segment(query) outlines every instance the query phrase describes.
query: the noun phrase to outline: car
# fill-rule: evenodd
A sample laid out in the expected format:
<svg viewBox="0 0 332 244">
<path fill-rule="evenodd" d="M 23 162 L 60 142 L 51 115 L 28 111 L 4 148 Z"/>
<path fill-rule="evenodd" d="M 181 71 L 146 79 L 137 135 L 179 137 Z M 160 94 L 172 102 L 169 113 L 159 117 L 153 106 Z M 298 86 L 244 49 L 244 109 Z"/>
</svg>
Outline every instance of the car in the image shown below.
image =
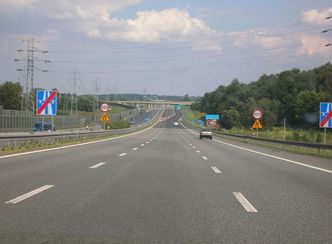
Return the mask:
<svg viewBox="0 0 332 244">
<path fill-rule="evenodd" d="M 46 122 L 36 122 L 33 128 L 31 129 L 35 132 L 44 131 L 55 131 L 55 126 L 50 123 Z"/>
<path fill-rule="evenodd" d="M 135 124 L 136 122 L 134 118 L 131 118 L 130 121 L 131 124 Z"/>
<path fill-rule="evenodd" d="M 173 124 L 174 126 L 178 126 L 179 124 L 176 120 Z"/>
<path fill-rule="evenodd" d="M 201 139 L 203 138 L 207 138 L 212 139 L 212 132 L 208 129 L 204 128 L 200 130 L 199 138 Z"/>
</svg>

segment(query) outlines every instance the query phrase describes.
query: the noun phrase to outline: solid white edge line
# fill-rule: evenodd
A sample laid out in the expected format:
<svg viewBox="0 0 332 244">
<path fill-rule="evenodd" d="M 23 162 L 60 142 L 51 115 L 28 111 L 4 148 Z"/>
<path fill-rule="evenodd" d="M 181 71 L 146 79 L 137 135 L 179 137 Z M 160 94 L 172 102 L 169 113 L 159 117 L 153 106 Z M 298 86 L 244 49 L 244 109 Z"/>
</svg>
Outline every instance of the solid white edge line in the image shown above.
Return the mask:
<svg viewBox="0 0 332 244">
<path fill-rule="evenodd" d="M 136 147 L 131 150 L 135 151 L 139 149 L 138 148 Z"/>
<path fill-rule="evenodd" d="M 221 172 L 217 167 L 213 166 L 211 168 L 215 173 L 220 174 Z"/>
<path fill-rule="evenodd" d="M 13 199 L 6 202 L 4 203 L 9 203 L 14 204 L 18 203 L 24 200 L 33 196 L 53 187 L 55 186 L 53 185 L 47 185 L 43 186 L 27 193 Z"/>
<path fill-rule="evenodd" d="M 21 156 L 32 154 L 45 152 L 59 150 L 86 145 L 98 143 L 108 141 L 110 141 L 122 138 L 131 136 L 142 133 L 152 128 L 157 124 L 159 123 L 159 120 L 157 120 L 156 123 L 155 123 L 149 127 L 140 131 L 135 132 L 128 134 L 114 137 L 106 139 L 97 140 L 95 141 L 87 142 L 76 144 L 63 146 L 59 147 L 44 149 L 33 151 L 26 152 L 14 154 L 12 154 L 0 156 L 0 159 L 8 158 L 12 157 Z"/>
<path fill-rule="evenodd" d="M 248 212 L 258 212 L 253 206 L 241 193 L 242 192 L 233 192 L 234 195 L 241 204 L 245 209 Z"/>
<path fill-rule="evenodd" d="M 302 163 L 292 160 L 276 156 L 264 153 L 246 148 L 232 144 L 213 139 L 213 141 L 215 141 L 222 144 L 233 147 L 250 152 L 260 155 L 276 159 L 287 162 L 299 165 L 321 171 L 326 172 L 331 174 L 332 172 L 332 170 L 328 170 L 323 168 L 318 167 Z M 199 134 L 195 132 L 182 124 L 183 127 L 195 134 L 197 135 Z"/>
<path fill-rule="evenodd" d="M 209 159 L 205 156 L 202 156 L 202 159 L 207 160 Z"/>
<path fill-rule="evenodd" d="M 89 168 L 94 169 L 99 167 L 107 163 L 105 162 L 102 162 L 98 163 L 94 165 L 89 167 Z"/>
<path fill-rule="evenodd" d="M 122 153 L 117 156 L 122 157 L 128 154 L 126 153 Z"/>
</svg>

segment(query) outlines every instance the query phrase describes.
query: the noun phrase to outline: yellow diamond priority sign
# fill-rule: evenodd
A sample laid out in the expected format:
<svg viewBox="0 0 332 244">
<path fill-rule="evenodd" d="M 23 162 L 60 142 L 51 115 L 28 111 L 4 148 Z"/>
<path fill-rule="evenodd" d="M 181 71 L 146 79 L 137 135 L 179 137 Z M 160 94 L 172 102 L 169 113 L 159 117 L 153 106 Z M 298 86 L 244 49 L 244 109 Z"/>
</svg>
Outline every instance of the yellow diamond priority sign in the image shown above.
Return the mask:
<svg viewBox="0 0 332 244">
<path fill-rule="evenodd" d="M 110 121 L 109 120 L 109 115 L 106 113 L 102 113 L 101 117 L 100 115 L 100 120 L 104 122 Z"/>
<path fill-rule="evenodd" d="M 252 127 L 254 129 L 262 129 L 263 127 L 259 119 L 256 119 L 256 120 Z"/>
</svg>

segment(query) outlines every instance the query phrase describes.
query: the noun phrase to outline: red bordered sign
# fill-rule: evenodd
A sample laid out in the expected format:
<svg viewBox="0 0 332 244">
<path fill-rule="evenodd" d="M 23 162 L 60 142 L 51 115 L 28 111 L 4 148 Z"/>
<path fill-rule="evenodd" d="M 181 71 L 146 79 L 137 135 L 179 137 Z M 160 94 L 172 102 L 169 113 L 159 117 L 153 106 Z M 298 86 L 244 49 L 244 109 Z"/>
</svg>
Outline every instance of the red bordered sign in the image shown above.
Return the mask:
<svg viewBox="0 0 332 244">
<path fill-rule="evenodd" d="M 257 119 L 261 119 L 263 114 L 262 111 L 258 110 L 255 110 L 252 114 L 253 118 Z"/>
</svg>

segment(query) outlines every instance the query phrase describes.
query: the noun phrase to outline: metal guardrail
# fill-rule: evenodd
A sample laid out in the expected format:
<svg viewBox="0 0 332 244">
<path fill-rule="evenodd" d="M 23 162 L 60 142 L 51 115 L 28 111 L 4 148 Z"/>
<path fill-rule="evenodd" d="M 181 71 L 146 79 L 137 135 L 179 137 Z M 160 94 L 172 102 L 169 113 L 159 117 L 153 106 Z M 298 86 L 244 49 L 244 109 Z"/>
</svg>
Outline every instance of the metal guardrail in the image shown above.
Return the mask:
<svg viewBox="0 0 332 244">
<path fill-rule="evenodd" d="M 27 135 L 11 136 L 4 136 L 0 137 L 0 146 L 15 146 L 20 144 L 33 143 L 52 143 L 57 140 L 60 141 L 69 141 L 76 140 L 78 141 L 84 139 L 91 139 L 99 137 L 105 137 L 115 135 L 120 135 L 127 134 L 131 132 L 139 131 L 148 127 L 157 122 L 157 121 L 162 114 L 163 110 L 160 110 L 151 120 L 138 126 L 122 129 L 107 130 L 95 131 L 81 131 L 58 133 L 48 133 Z"/>
<path fill-rule="evenodd" d="M 328 150 L 332 150 L 332 145 L 330 144 L 309 143 L 303 142 L 288 141 L 278 140 L 272 139 L 260 138 L 249 136 L 233 134 L 224 133 L 222 132 L 214 131 L 212 132 L 218 135 L 233 137 L 245 139 L 251 139 L 253 140 L 266 142 L 275 143 L 287 145 L 297 146 L 310 148 L 323 149 Z M 182 120 L 187 126 L 192 128 L 193 129 L 198 129 L 201 127 L 198 127 L 183 119 Z"/>
</svg>

